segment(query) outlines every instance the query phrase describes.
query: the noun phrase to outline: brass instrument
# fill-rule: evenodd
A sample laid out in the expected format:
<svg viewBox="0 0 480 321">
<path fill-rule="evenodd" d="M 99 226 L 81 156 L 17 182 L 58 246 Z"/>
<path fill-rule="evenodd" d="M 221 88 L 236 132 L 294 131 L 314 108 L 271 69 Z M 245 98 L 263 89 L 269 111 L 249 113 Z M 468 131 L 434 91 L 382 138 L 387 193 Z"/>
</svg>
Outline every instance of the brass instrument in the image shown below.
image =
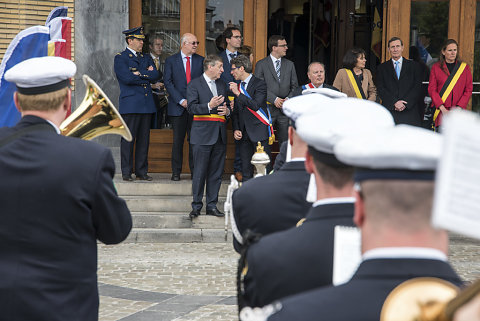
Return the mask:
<svg viewBox="0 0 480 321">
<path fill-rule="evenodd" d="M 89 76 L 83 74 L 83 80 L 86 86 L 86 93 L 84 98 L 81 103 L 73 113 L 61 124 L 60 128 L 62 135 L 81 138 L 86 140 L 90 140 L 98 136 L 106 134 L 118 134 L 128 141 L 132 141 L 132 136 L 127 126 L 118 111 L 101 89 Z"/>
<path fill-rule="evenodd" d="M 459 291 L 457 287 L 446 281 L 435 278 L 416 278 L 404 282 L 395 288 L 388 296 L 382 308 L 380 321 L 451 321 L 456 310 L 469 301 L 477 294 L 480 293 L 480 279 L 458 294 Z"/>
</svg>

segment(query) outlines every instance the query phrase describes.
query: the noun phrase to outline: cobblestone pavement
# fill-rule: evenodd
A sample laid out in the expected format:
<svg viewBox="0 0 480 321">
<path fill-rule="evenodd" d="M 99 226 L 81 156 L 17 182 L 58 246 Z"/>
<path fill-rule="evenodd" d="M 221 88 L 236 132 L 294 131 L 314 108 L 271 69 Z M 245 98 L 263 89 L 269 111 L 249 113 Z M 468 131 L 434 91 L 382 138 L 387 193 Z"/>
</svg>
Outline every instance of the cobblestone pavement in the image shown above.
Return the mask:
<svg viewBox="0 0 480 321">
<path fill-rule="evenodd" d="M 234 252 L 230 243 L 141 243 L 139 244 L 122 244 L 114 246 L 99 245 L 99 267 L 98 276 L 100 296 L 100 320 L 105 321 L 115 320 L 132 321 L 161 321 L 165 320 L 186 321 L 237 320 L 235 289 L 235 274 L 238 255 Z M 480 241 L 454 236 L 451 243 L 450 259 L 460 275 L 469 281 L 480 279 Z"/>
</svg>

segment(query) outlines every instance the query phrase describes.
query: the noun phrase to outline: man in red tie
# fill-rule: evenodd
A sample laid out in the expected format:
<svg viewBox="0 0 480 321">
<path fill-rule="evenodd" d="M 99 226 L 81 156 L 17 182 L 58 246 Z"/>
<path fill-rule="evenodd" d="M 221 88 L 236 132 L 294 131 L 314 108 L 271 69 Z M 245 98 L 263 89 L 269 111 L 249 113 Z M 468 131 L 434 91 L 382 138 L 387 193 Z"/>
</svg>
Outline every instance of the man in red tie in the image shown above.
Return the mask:
<svg viewBox="0 0 480 321">
<path fill-rule="evenodd" d="M 183 160 L 183 145 L 186 133 L 187 135 L 189 140 L 192 117 L 187 110 L 187 96 L 186 92 L 187 84 L 192 80 L 202 75 L 203 71 L 203 62 L 204 58 L 196 53 L 197 48 L 199 43 L 196 36 L 190 33 L 186 33 L 180 38 L 181 48 L 180 52 L 168 57 L 165 62 L 164 77 L 164 84 L 169 94 L 168 113 L 173 129 L 172 162 L 172 180 L 179 181 Z M 189 162 L 190 170 L 193 174 L 193 163 L 191 147 L 189 145 Z"/>
</svg>

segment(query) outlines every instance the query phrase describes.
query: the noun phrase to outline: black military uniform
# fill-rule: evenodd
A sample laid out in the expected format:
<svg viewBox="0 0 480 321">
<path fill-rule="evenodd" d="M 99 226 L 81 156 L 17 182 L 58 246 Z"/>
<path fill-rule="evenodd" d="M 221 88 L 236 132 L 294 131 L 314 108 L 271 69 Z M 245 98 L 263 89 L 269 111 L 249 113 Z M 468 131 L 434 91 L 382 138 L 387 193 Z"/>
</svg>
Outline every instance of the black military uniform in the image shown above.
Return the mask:
<svg viewBox="0 0 480 321">
<path fill-rule="evenodd" d="M 334 227 L 338 225 L 353 226 L 354 198 L 345 198 L 343 203 L 336 200 L 331 202 L 327 199 L 322 200 L 324 204 L 313 207 L 308 213 L 305 220 L 301 226 L 266 236 L 248 249 L 247 260 L 248 271 L 244 279 L 244 295 L 245 303 L 249 306 L 263 306 L 284 297 L 315 288 L 332 284 Z"/>
</svg>

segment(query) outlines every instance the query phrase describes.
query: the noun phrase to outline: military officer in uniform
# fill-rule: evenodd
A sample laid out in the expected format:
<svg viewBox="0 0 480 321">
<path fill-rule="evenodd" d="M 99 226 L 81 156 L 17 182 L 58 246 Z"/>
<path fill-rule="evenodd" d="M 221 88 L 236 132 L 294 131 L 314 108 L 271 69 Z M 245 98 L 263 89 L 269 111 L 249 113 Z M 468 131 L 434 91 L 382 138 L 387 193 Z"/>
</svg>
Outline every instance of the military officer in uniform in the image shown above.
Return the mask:
<svg viewBox="0 0 480 321">
<path fill-rule="evenodd" d="M 121 143 L 121 168 L 123 180 L 128 181 L 133 181 L 132 174 L 134 172 L 137 180 L 146 180 L 151 181 L 152 177 L 147 174 L 148 170 L 148 155 L 150 128 L 152 118 L 156 110 L 155 104 L 152 95 L 152 91 L 151 84 L 155 83 L 160 76 L 151 57 L 142 53 L 143 42 L 145 37 L 143 33 L 143 27 L 139 27 L 123 31 L 126 37 L 127 47 L 124 51 L 116 55 L 114 61 L 114 68 L 120 87 L 119 111 L 131 132 L 133 140 L 129 142 L 122 138 Z M 135 161 L 135 170 L 133 170 L 133 164 Z"/>
<path fill-rule="evenodd" d="M 366 128 L 377 128 L 384 129 L 395 126 L 391 114 L 376 103 L 345 98 L 331 99 L 319 94 L 311 94 L 292 98 L 284 103 L 284 110 L 312 106 L 308 111 L 299 117 L 296 122 L 298 135 L 308 144 L 308 151 L 305 162 L 306 171 L 314 174 L 317 188 L 317 200 L 307 214 L 304 222 L 299 226 L 263 237 L 259 242 L 250 246 L 247 253 L 247 272 L 243 279 L 245 304 L 252 306 L 263 306 L 275 300 L 318 287 L 332 284 L 334 227 L 338 225 L 347 226 L 354 226 L 353 217 L 354 206 L 353 189 L 353 168 L 337 159 L 333 154 L 334 144 L 341 138 L 353 133 L 357 134 Z"/>
<path fill-rule="evenodd" d="M 310 320 L 349 321 L 379 320 L 382 307 L 387 296 L 397 285 L 409 279 L 419 277 L 436 277 L 460 286 L 462 282 L 447 261 L 448 243 L 447 231 L 432 228 L 431 217 L 435 170 L 442 148 L 442 137 L 438 134 L 424 129 L 406 125 L 399 125 L 394 127 L 366 133 L 357 133 L 340 141 L 334 148 L 335 156 L 341 161 L 356 167 L 355 178 L 357 184 L 354 222 L 361 230 L 362 261 L 350 281 L 335 287 L 324 287 L 286 298 L 253 314 L 266 312 L 269 321 L 288 320 Z M 252 314 L 247 308 L 243 314 Z M 318 127 L 312 127 L 312 133 Z M 249 316 L 241 320 L 250 320 Z"/>
</svg>

